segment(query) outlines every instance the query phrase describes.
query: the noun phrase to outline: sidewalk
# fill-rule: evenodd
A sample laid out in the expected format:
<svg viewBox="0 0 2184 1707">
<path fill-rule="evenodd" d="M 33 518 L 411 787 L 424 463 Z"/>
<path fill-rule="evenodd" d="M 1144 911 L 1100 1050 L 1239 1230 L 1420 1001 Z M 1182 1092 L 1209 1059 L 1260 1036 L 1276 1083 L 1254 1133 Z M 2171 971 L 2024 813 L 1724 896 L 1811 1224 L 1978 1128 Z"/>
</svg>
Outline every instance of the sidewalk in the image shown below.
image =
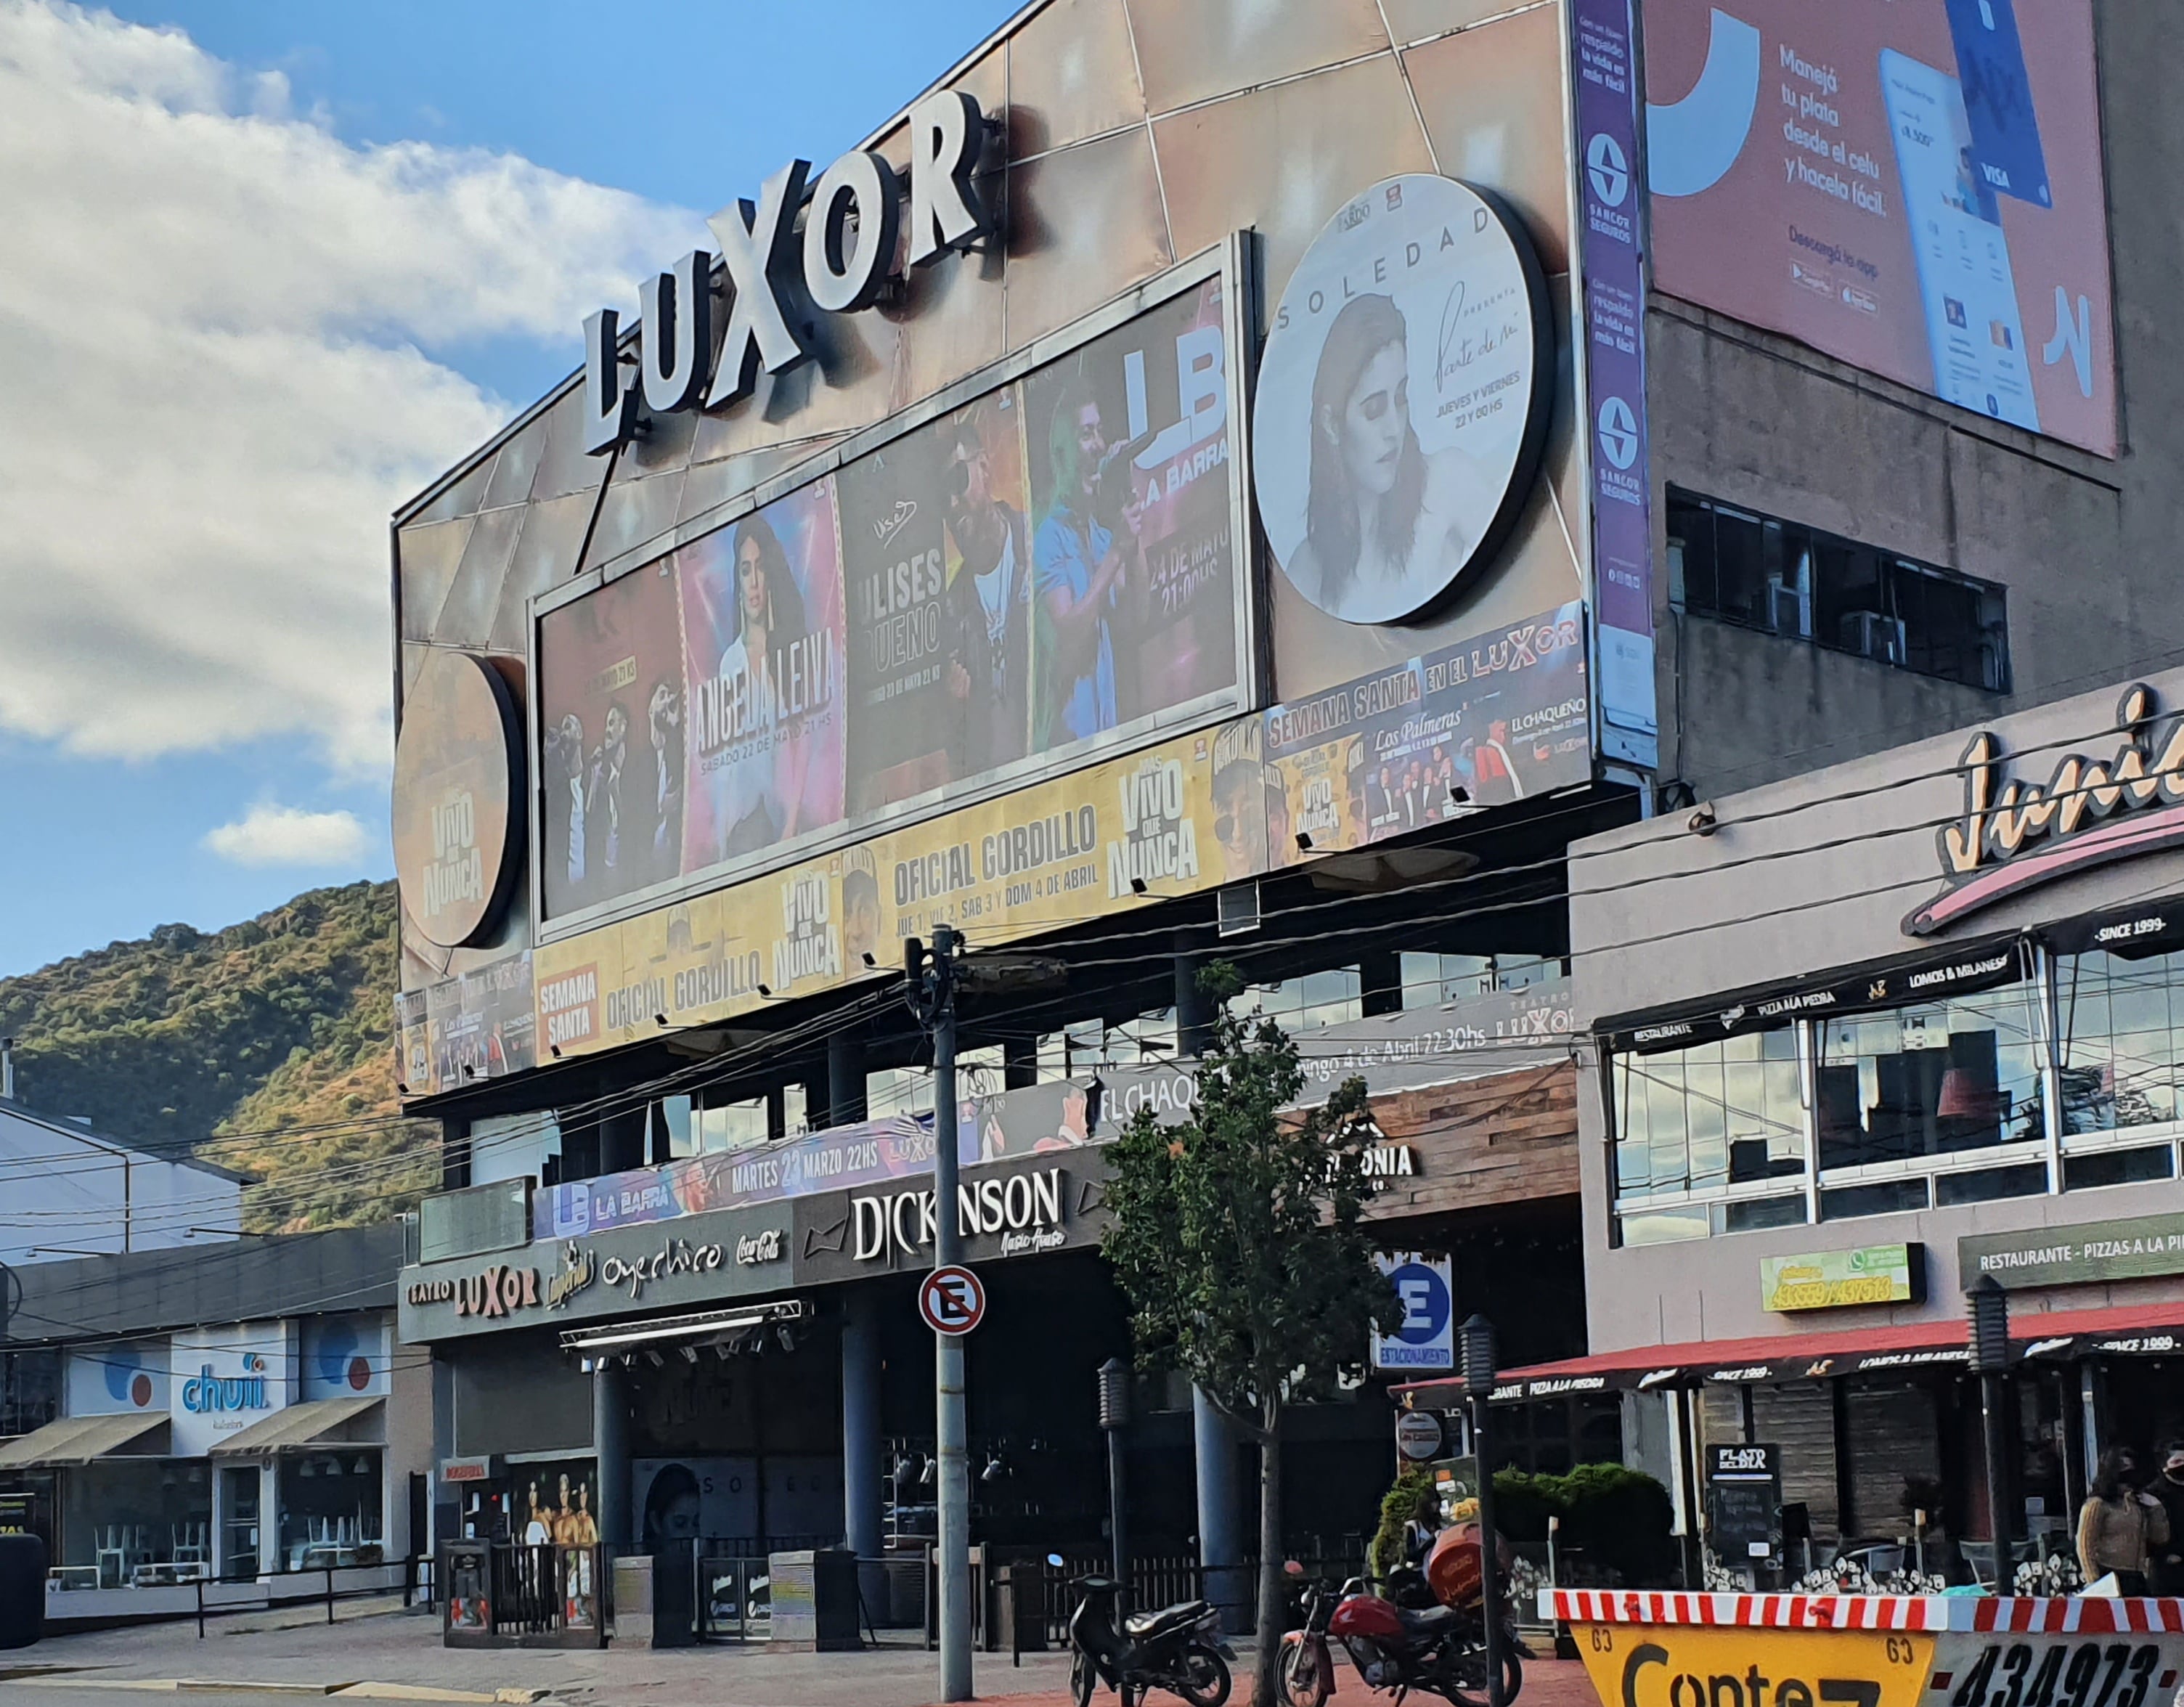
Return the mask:
<svg viewBox="0 0 2184 1707">
<path fill-rule="evenodd" d="M 938 1696 L 938 1660 L 910 1635 L 907 1643 L 844 1654 L 796 1654 L 732 1644 L 673 1650 L 447 1649 L 440 1645 L 437 1615 L 421 1609 L 279 1627 L 211 1628 L 201 1642 L 192 1624 L 149 1626 L 49 1638 L 32 1648 L 0 1656 L 0 1699 L 15 1707 L 104 1707 L 109 1699 L 158 1700 L 141 1686 L 163 1680 L 218 1681 L 241 1698 L 254 1691 L 324 1696 L 365 1682 L 478 1701 L 525 1699 L 535 1690 L 577 1707 L 929 1707 Z M 974 1656 L 977 1696 L 1016 1707 L 1063 1707 L 1068 1699 L 1067 1654 L 1026 1654 L 1016 1668 L 1006 1653 Z M 1520 1707 L 1598 1707 L 1580 1665 L 1542 1660 L 1527 1665 Z M 1346 1669 L 1340 1674 L 1335 1702 L 1384 1707 L 1390 1697 L 1370 1697 Z M 402 1699 L 390 1691 L 358 1691 L 348 1699 Z M 7 1676 L 31 1666 L 65 1669 L 39 1676 Z M 140 1690 L 107 1697 L 103 1689 L 133 1682 Z M 1247 1688 L 1241 1676 L 1234 1707 L 1243 1707 Z M 1112 1707 L 1113 1695 L 1102 1690 L 1095 1701 Z"/>
</svg>

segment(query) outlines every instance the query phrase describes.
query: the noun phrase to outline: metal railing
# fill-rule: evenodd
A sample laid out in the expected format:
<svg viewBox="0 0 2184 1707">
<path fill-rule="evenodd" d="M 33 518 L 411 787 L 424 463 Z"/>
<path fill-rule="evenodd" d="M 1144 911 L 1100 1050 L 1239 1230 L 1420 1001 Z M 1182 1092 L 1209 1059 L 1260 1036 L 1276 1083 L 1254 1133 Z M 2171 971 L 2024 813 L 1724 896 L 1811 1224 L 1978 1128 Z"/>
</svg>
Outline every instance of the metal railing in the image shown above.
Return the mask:
<svg viewBox="0 0 2184 1707">
<path fill-rule="evenodd" d="M 404 1253 L 412 1263 L 429 1263 L 478 1255 L 523 1246 L 532 1241 L 532 1181 L 526 1177 L 429 1195 L 420 1202 L 414 1226 L 415 1253 Z"/>
<path fill-rule="evenodd" d="M 421 1600 L 428 1606 L 435 1604 L 436 1562 L 429 1556 L 415 1554 L 369 1564 L 332 1565 L 261 1571 L 251 1578 L 224 1579 L 199 1576 L 192 1579 L 198 1639 L 205 1638 L 208 1619 L 237 1612 L 265 1610 L 266 1607 L 323 1603 L 327 1624 L 336 1622 L 335 1604 L 346 1599 L 382 1598 L 398 1587 L 384 1580 L 390 1569 L 400 1570 L 399 1593 L 405 1609 Z M 262 1583 L 268 1590 L 263 1601 L 241 1592 Z M 322 1591 L 315 1593 L 304 1585 L 306 1580 L 322 1580 Z M 282 1593 L 277 1585 L 289 1581 L 298 1583 L 296 1593 Z M 213 1590 L 215 1599 L 208 1604 L 207 1588 Z M 378 1580 L 359 1582 L 361 1575 Z"/>
<path fill-rule="evenodd" d="M 450 1645 L 604 1646 L 612 1615 L 612 1550 L 604 1545 L 571 1546 L 454 1542 L 442 1548 L 443 1640 Z"/>
</svg>

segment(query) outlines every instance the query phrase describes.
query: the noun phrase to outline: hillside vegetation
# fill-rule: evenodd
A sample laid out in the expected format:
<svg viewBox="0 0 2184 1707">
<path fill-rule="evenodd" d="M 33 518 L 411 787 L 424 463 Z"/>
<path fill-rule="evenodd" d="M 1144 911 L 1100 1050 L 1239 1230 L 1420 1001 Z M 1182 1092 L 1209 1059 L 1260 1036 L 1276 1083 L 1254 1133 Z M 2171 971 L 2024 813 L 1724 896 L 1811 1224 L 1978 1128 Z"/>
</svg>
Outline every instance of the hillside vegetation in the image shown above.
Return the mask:
<svg viewBox="0 0 2184 1707">
<path fill-rule="evenodd" d="M 259 1177 L 246 1194 L 247 1225 L 264 1231 L 372 1222 L 409 1207 L 437 1180 L 437 1127 L 398 1121 L 392 1029 L 397 966 L 397 895 L 392 881 L 311 890 L 258 918 L 209 934 L 178 923 L 0 983 L 0 1034 L 15 1038 L 19 1097 L 46 1118 L 86 1117 L 95 1130 L 166 1153 L 189 1153 Z"/>
</svg>

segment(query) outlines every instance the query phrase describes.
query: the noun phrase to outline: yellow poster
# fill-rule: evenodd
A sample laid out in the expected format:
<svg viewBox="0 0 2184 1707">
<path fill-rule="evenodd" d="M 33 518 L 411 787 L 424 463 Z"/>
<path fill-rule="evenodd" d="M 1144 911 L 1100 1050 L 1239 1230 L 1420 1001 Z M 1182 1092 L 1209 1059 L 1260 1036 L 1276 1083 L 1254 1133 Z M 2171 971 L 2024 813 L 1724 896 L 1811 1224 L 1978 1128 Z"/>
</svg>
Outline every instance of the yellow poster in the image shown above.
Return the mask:
<svg viewBox="0 0 2184 1707">
<path fill-rule="evenodd" d="M 1745 1626 L 1702 1626 L 1623 1623 L 1574 1624 L 1571 1632 L 1602 1707 L 1917 1707 L 1930 1678 L 1936 1638 L 1926 1632 L 1814 1631 Z"/>
<path fill-rule="evenodd" d="M 537 953 L 539 1047 L 559 1059 L 736 1017 L 767 1003 L 897 972 L 903 940 L 947 923 L 962 931 L 974 949 L 1001 945 L 1129 909 L 1145 898 L 1191 894 L 1266 870 L 1268 818 L 1277 800 L 1260 761 L 1257 718 L 1180 737 L 702 897 L 543 946 Z"/>
</svg>

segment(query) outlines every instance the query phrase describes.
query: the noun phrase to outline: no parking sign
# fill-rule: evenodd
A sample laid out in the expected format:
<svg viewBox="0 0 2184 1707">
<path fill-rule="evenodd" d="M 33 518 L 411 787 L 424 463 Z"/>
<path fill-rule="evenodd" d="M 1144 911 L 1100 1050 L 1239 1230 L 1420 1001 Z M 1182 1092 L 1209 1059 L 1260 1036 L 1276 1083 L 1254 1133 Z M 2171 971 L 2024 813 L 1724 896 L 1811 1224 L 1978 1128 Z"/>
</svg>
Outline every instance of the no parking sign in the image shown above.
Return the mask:
<svg viewBox="0 0 2184 1707">
<path fill-rule="evenodd" d="M 1454 1306 L 1450 1260 L 1446 1257 L 1413 1252 L 1377 1253 L 1375 1262 L 1392 1281 L 1403 1313 L 1392 1334 L 1373 1335 L 1371 1364 L 1377 1371 L 1451 1371 L 1455 1366 L 1453 1327 Z"/>
</svg>

